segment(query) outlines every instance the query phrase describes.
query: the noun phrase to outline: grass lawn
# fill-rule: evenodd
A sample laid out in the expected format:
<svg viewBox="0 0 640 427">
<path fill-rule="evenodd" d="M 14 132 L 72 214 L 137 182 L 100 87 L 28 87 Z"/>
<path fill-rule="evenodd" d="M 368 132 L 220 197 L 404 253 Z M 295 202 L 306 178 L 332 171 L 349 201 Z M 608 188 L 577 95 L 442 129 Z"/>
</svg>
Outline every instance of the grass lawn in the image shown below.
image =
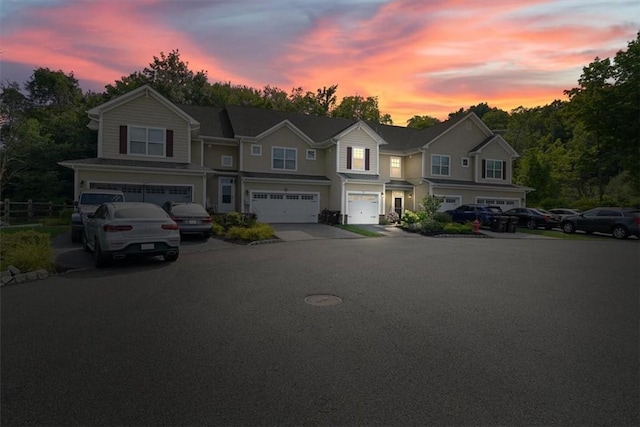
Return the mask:
<svg viewBox="0 0 640 427">
<path fill-rule="evenodd" d="M 381 237 L 384 235 L 379 233 L 360 228 L 354 225 L 344 224 L 342 225 L 335 225 L 338 227 L 344 230 L 368 237 Z"/>
<path fill-rule="evenodd" d="M 66 232 L 70 231 L 70 225 L 58 226 L 47 226 L 25 225 L 26 226 L 12 227 L 4 227 L 0 228 L 0 235 L 5 234 L 10 234 L 25 231 L 32 230 L 43 233 L 49 234 L 52 239 L 57 236 Z"/>
</svg>

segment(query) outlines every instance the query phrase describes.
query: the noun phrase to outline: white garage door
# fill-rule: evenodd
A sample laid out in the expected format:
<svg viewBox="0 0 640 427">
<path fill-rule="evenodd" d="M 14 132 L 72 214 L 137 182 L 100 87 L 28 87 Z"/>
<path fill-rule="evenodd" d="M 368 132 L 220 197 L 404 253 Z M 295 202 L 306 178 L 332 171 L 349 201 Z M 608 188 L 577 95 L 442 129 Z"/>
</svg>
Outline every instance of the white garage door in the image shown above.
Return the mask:
<svg viewBox="0 0 640 427">
<path fill-rule="evenodd" d="M 370 194 L 349 194 L 348 197 L 347 219 L 349 224 L 379 224 L 379 196 Z"/>
<path fill-rule="evenodd" d="M 441 200 L 441 204 L 439 209 L 437 210 L 440 212 L 444 212 L 448 210 L 452 210 L 461 205 L 461 197 L 459 196 L 435 196 L 437 197 Z"/>
<path fill-rule="evenodd" d="M 252 194 L 251 205 L 251 211 L 257 215 L 258 221 L 270 223 L 318 223 L 318 216 L 319 196 L 316 194 L 275 193 L 257 192 Z"/>
<path fill-rule="evenodd" d="M 125 194 L 125 200 L 131 202 L 146 202 L 161 205 L 167 201 L 188 202 L 192 201 L 192 186 L 168 185 L 158 185 L 148 184 L 144 185 L 138 184 L 125 184 L 103 183 L 91 183 L 90 189 L 114 190 L 121 191 Z"/>
<path fill-rule="evenodd" d="M 520 199 L 489 198 L 476 198 L 476 203 L 480 204 L 498 206 L 504 211 L 517 207 L 520 207 Z"/>
</svg>

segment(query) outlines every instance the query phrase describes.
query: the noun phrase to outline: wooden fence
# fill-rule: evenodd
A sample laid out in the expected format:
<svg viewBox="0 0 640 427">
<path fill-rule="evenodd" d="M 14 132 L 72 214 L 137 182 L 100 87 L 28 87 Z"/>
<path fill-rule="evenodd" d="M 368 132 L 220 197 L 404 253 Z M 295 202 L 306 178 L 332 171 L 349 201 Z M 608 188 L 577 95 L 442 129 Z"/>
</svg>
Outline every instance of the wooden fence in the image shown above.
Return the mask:
<svg viewBox="0 0 640 427">
<path fill-rule="evenodd" d="M 0 202 L 0 220 L 7 223 L 16 222 L 25 222 L 37 219 L 58 217 L 63 210 L 68 209 L 73 209 L 73 205 L 61 204 L 57 204 L 51 201 L 47 202 L 37 202 L 30 200 L 23 202 L 17 202 L 6 199 Z"/>
</svg>

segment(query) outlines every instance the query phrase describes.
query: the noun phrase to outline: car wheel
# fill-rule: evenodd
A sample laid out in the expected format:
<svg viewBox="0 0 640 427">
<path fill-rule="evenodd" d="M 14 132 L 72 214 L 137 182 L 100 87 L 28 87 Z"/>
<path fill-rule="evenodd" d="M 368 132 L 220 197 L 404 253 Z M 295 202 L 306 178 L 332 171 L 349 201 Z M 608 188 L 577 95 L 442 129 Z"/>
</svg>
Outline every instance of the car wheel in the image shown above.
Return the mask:
<svg viewBox="0 0 640 427">
<path fill-rule="evenodd" d="M 173 262 L 177 260 L 179 256 L 179 252 L 178 250 L 173 254 L 167 254 L 163 255 L 164 260 L 169 262 Z"/>
<path fill-rule="evenodd" d="M 534 220 L 530 220 L 526 223 L 526 227 L 529 229 L 536 229 L 537 227 L 536 221 Z"/>
<path fill-rule="evenodd" d="M 206 240 L 210 239 L 212 235 L 211 233 L 203 233 L 203 239 Z"/>
<path fill-rule="evenodd" d="M 94 254 L 95 266 L 98 268 L 106 267 L 108 264 L 108 260 L 102 252 L 100 245 L 97 238 L 95 240 L 94 246 L 95 244 Z"/>
<path fill-rule="evenodd" d="M 81 233 L 83 232 L 76 230 L 72 230 L 71 233 L 71 240 L 73 243 L 77 243 L 81 241 Z"/>
<path fill-rule="evenodd" d="M 564 233 L 566 233 L 571 234 L 575 232 L 575 226 L 570 222 L 566 222 L 562 225 L 562 229 Z"/>
<path fill-rule="evenodd" d="M 613 228 L 612 232 L 613 236 L 617 239 L 626 239 L 628 236 L 628 232 L 627 230 L 624 226 L 618 225 Z"/>
</svg>

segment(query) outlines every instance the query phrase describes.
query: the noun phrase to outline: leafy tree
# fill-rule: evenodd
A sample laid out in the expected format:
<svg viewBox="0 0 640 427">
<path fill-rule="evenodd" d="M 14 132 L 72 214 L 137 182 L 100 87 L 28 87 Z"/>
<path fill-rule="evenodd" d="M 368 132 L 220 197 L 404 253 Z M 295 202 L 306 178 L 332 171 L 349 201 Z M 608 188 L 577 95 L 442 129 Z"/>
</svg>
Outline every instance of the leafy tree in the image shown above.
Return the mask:
<svg viewBox="0 0 640 427">
<path fill-rule="evenodd" d="M 383 124 L 393 124 L 390 115 L 381 113 L 378 106 L 378 101 L 377 97 L 367 97 L 366 99 L 361 96 L 357 95 L 344 97 L 341 102 L 332 112 L 332 116 L 356 120 L 361 120 Z"/>
<path fill-rule="evenodd" d="M 112 85 L 106 85 L 106 91 L 109 98 L 123 94 L 143 85 L 148 84 L 172 102 L 179 104 L 210 105 L 210 101 L 206 98 L 208 93 L 206 89 L 208 85 L 206 71 L 193 72 L 188 66 L 188 62 L 181 61 L 179 49 L 171 51 L 167 56 L 162 51 L 159 57 L 154 56 L 153 61 L 141 71 L 136 71 L 128 76 L 124 76 Z"/>
<path fill-rule="evenodd" d="M 407 121 L 407 127 L 411 128 L 422 129 L 430 127 L 440 123 L 440 119 L 426 115 L 423 116 L 415 115 Z"/>
<path fill-rule="evenodd" d="M 38 68 L 34 72 L 29 80 L 26 84 L 26 88 L 30 95 L 29 100 L 33 106 L 47 107 L 52 107 L 59 110 L 76 105 L 82 99 L 82 90 L 80 89 L 78 80 L 74 77 L 73 72 L 67 75 L 62 71 L 52 71 L 48 68 Z"/>
</svg>

